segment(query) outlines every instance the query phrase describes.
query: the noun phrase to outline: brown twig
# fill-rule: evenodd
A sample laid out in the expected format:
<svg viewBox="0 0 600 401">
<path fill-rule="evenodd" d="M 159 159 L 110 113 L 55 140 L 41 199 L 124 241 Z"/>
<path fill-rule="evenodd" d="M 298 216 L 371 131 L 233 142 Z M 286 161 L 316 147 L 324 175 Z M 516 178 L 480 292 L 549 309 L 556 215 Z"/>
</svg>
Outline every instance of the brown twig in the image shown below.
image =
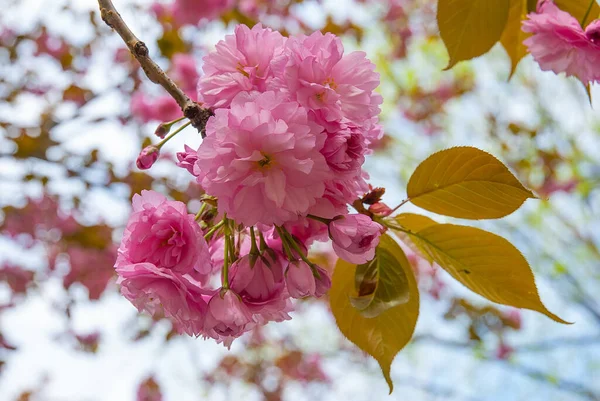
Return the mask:
<svg viewBox="0 0 600 401">
<path fill-rule="evenodd" d="M 190 120 L 192 125 L 205 137 L 205 126 L 210 116 L 214 115 L 210 109 L 203 108 L 197 103 L 191 100 L 150 57 L 148 49 L 144 42 L 137 38 L 124 21 L 114 6 L 111 0 L 98 0 L 102 20 L 119 34 L 133 55 L 138 61 L 147 76 L 152 82 L 162 86 L 178 104 L 183 112 L 184 116 Z"/>
</svg>

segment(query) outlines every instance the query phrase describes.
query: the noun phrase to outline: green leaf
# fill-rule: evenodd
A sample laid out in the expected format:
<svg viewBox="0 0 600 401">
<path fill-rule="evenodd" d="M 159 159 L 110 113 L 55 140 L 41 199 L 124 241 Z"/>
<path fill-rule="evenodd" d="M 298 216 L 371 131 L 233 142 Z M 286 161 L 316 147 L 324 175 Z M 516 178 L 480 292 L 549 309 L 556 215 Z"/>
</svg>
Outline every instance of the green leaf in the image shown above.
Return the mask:
<svg viewBox="0 0 600 401">
<path fill-rule="evenodd" d="M 554 0 L 555 4 L 561 9 L 569 13 L 581 23 L 584 27 L 596 19 L 600 18 L 600 5 L 594 0 L 593 5 L 591 0 Z M 585 16 L 585 22 L 583 20 Z"/>
<path fill-rule="evenodd" d="M 527 53 L 527 49 L 523 42 L 529 35 L 521 30 L 521 21 L 526 18 L 528 5 L 526 0 L 510 0 L 510 7 L 508 20 L 505 28 L 500 40 L 511 60 L 511 71 L 510 75 L 512 76 L 519 62 Z"/>
<path fill-rule="evenodd" d="M 349 297 L 356 296 L 355 279 L 356 266 L 340 259 L 337 264 L 332 279 L 332 286 L 329 294 L 331 309 L 336 320 L 337 325 L 344 336 L 364 351 L 375 358 L 381 367 L 384 376 L 392 393 L 393 387 L 390 374 L 391 364 L 396 354 L 408 343 L 412 336 L 416 325 L 419 309 L 419 294 L 414 274 L 399 245 L 389 235 L 382 235 L 379 247 L 387 250 L 397 258 L 403 260 L 400 264 L 408 281 L 409 297 L 407 302 L 389 309 L 373 318 L 367 318 L 361 315 L 359 311 L 353 307 Z"/>
<path fill-rule="evenodd" d="M 527 198 L 535 198 L 534 194 L 523 186 L 504 164 L 488 153 L 473 147 L 456 147 L 435 153 L 418 166 L 408 182 L 407 191 L 409 200 L 415 205 L 432 212 L 453 217 L 469 219 L 490 219 L 503 217 L 517 210 Z"/>
<path fill-rule="evenodd" d="M 500 38 L 507 22 L 509 13 L 509 0 L 438 0 L 437 19 L 441 37 L 445 44 L 450 57 L 448 68 L 450 68 L 460 61 L 467 60 L 477 57 L 489 51 Z"/>
<path fill-rule="evenodd" d="M 394 243 L 393 248 L 385 242 L 377 248 L 375 258 L 367 264 L 357 266 L 355 276 L 355 288 L 357 292 L 357 297 L 350 297 L 351 304 L 360 311 L 361 315 L 368 318 L 372 318 L 391 308 L 409 301 L 409 284 L 405 271 L 410 269 L 410 265 L 403 251 Z"/>
<path fill-rule="evenodd" d="M 457 280 L 471 290 L 493 302 L 514 307 L 528 309 L 539 312 L 560 323 L 570 324 L 551 312 L 543 305 L 536 288 L 534 276 L 528 263 L 521 253 L 510 242 L 499 236 L 474 227 L 446 224 L 435 224 L 419 230 L 406 229 L 403 233 L 409 235 L 414 242 L 428 253 L 433 260 Z"/>
</svg>

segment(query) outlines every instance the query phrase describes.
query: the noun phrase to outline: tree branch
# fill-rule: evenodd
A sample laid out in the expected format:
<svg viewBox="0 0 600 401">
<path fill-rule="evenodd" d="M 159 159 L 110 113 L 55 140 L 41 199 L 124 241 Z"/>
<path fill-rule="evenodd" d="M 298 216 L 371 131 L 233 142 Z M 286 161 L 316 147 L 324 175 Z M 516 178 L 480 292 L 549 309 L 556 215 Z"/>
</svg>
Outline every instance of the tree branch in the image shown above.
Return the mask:
<svg viewBox="0 0 600 401">
<path fill-rule="evenodd" d="M 177 103 L 181 109 L 185 117 L 189 119 L 194 127 L 205 137 L 205 127 L 209 117 L 215 114 L 210 109 L 202 108 L 198 103 L 191 100 L 150 57 L 148 49 L 144 42 L 137 38 L 124 21 L 114 6 L 111 0 L 98 0 L 102 20 L 110 27 L 116 31 L 126 44 L 130 51 L 140 64 L 148 78 L 154 83 L 162 86 Z"/>
</svg>

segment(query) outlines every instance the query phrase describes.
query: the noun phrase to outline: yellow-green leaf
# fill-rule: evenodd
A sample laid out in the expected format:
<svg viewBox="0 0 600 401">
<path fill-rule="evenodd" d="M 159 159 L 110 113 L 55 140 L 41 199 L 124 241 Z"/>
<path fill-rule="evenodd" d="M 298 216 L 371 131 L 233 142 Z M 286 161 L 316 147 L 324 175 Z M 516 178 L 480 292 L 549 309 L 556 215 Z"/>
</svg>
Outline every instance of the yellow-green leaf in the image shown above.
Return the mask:
<svg viewBox="0 0 600 401">
<path fill-rule="evenodd" d="M 441 37 L 445 44 L 450 57 L 448 68 L 452 67 L 458 62 L 480 56 L 490 50 L 495 43 L 499 41 L 508 19 L 510 0 L 438 0 L 437 19 Z"/>
<path fill-rule="evenodd" d="M 387 235 L 382 235 L 379 246 L 383 247 L 404 260 L 401 265 L 408 280 L 409 296 L 408 302 L 389 309 L 374 318 L 366 318 L 350 304 L 350 297 L 357 295 L 355 287 L 355 276 L 356 266 L 340 259 L 337 264 L 332 279 L 332 286 L 329 294 L 332 311 L 339 329 L 347 338 L 361 349 L 375 358 L 381 367 L 384 376 L 392 393 L 393 385 L 390 375 L 391 364 L 395 356 L 411 339 L 417 321 L 419 309 L 419 295 L 416 280 L 407 260 L 398 244 Z"/>
<path fill-rule="evenodd" d="M 453 217 L 469 219 L 490 219 L 503 217 L 517 210 L 527 198 L 535 198 L 534 194 L 523 186 L 504 164 L 488 153 L 473 147 L 455 147 L 435 153 L 418 166 L 408 182 L 407 191 L 408 197 L 413 204 L 432 212 Z"/>
<path fill-rule="evenodd" d="M 555 0 L 555 4 L 561 9 L 569 13 L 579 21 L 584 27 L 596 19 L 600 18 L 600 5 L 594 0 L 594 4 L 589 0 Z"/>
<path fill-rule="evenodd" d="M 417 232 L 438 223 L 428 217 L 422 215 L 410 213 L 405 213 L 395 216 L 394 218 L 399 225 L 405 229 L 416 233 Z M 427 251 L 427 249 L 423 247 L 419 241 L 407 234 L 401 231 L 396 231 L 397 234 L 403 242 L 419 255 L 429 261 L 429 263 L 433 263 L 433 260 Z"/>
<path fill-rule="evenodd" d="M 569 324 L 548 310 L 543 304 L 536 288 L 534 276 L 528 263 L 521 253 L 507 240 L 499 236 L 474 227 L 446 224 L 436 224 L 415 232 L 410 230 L 404 231 L 416 241 L 428 252 L 433 260 L 457 280 L 471 290 L 493 302 L 505 305 L 537 311 L 560 323 Z"/>
<path fill-rule="evenodd" d="M 528 11 L 528 7 L 527 0 L 510 0 L 510 7 L 508 21 L 500 40 L 511 60 L 511 71 L 510 75 L 512 76 L 519 62 L 527 53 L 527 49 L 523 42 L 529 35 L 529 34 L 522 31 L 521 26 L 522 19 L 525 19 Z"/>
<path fill-rule="evenodd" d="M 386 246 L 387 242 L 377 248 L 375 258 L 371 261 L 365 264 L 357 266 L 355 276 L 355 289 L 358 295 L 350 297 L 351 304 L 360 311 L 361 315 L 368 318 L 372 318 L 393 307 L 408 302 L 409 298 L 409 284 L 405 271 L 410 270 L 410 265 L 403 251 L 394 243 L 394 247 Z"/>
</svg>

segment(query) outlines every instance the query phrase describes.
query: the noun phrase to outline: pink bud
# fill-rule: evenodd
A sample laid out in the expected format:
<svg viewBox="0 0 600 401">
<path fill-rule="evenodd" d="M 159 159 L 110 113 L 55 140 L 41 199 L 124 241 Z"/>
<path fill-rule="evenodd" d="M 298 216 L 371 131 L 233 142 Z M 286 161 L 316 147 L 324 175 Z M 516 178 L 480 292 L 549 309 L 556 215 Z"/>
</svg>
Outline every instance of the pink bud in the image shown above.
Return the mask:
<svg viewBox="0 0 600 401">
<path fill-rule="evenodd" d="M 379 238 L 383 227 L 364 214 L 351 214 L 332 220 L 329 226 L 329 233 L 333 243 L 333 249 L 339 257 L 351 263 L 362 264 L 374 258 L 375 254 L 375 249 L 379 242 Z"/>
<path fill-rule="evenodd" d="M 315 290 L 315 294 L 314 294 L 317 298 L 322 296 L 328 292 L 331 286 L 331 279 L 328 271 L 318 266 L 316 268 L 319 274 L 319 278 L 315 279 L 316 286 Z"/>
<path fill-rule="evenodd" d="M 389 206 L 382 202 L 378 202 L 378 203 L 373 204 L 368 208 L 369 212 L 381 217 L 386 217 L 390 215 L 393 211 Z"/>
<path fill-rule="evenodd" d="M 223 343 L 229 347 L 234 339 L 240 336 L 245 332 L 250 330 L 254 325 L 251 313 L 238 294 L 231 290 L 221 289 L 213 295 L 208 304 L 208 311 L 205 322 L 205 329 L 208 335 Z"/>
<path fill-rule="evenodd" d="M 316 289 L 316 285 L 315 278 L 310 267 L 306 262 L 299 260 L 295 261 L 291 261 L 288 266 L 286 273 L 285 279 L 288 291 L 291 297 L 296 298 L 303 298 L 308 296 L 315 295 Z"/>
<path fill-rule="evenodd" d="M 155 163 L 158 158 L 160 152 L 159 148 L 153 145 L 149 145 L 142 150 L 138 156 L 137 161 L 136 159 L 136 164 L 138 168 L 143 170 L 148 169 Z"/>
</svg>

